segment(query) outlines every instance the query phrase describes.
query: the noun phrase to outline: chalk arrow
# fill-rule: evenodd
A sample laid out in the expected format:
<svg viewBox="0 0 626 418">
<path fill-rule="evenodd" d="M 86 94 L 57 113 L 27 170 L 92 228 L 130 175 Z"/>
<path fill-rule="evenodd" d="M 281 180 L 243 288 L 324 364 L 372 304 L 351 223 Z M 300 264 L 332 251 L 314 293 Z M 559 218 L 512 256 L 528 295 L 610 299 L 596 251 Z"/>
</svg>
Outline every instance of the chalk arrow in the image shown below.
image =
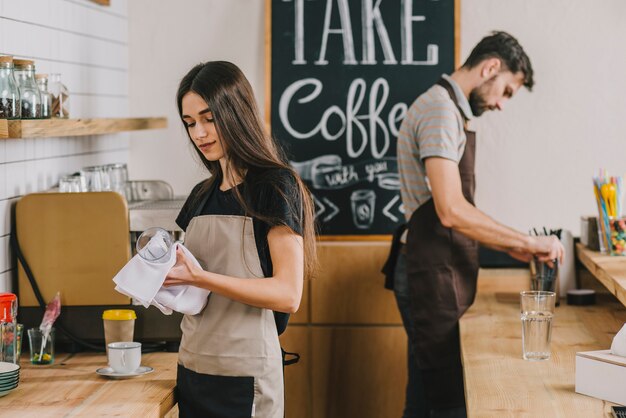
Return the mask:
<svg viewBox="0 0 626 418">
<path fill-rule="evenodd" d="M 315 207 L 315 218 L 317 218 L 322 214 L 324 213 L 326 209 L 324 205 L 318 200 L 314 194 L 311 194 L 313 198 Z"/>
<path fill-rule="evenodd" d="M 397 195 L 391 200 L 390 200 L 388 204 L 383 208 L 382 213 L 394 222 L 398 222 L 399 219 L 394 215 L 390 212 L 390 211 L 396 203 L 400 198 L 400 197 L 401 196 Z"/>
<path fill-rule="evenodd" d="M 332 211 L 332 212 L 326 215 L 322 220 L 324 222 L 328 222 L 340 212 L 339 208 L 331 201 L 328 198 L 324 197 L 322 199 L 328 208 L 329 207 Z"/>
</svg>

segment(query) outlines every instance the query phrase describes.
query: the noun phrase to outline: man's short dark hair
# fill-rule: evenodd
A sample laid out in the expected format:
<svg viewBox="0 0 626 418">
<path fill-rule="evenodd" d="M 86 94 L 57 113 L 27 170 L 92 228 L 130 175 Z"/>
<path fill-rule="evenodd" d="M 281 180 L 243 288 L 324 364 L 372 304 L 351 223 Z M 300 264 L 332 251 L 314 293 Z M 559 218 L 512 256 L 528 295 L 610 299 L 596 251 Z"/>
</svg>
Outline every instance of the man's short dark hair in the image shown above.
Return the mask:
<svg viewBox="0 0 626 418">
<path fill-rule="evenodd" d="M 486 59 L 495 58 L 499 58 L 505 68 L 515 74 L 521 72 L 524 76 L 524 80 L 523 85 L 530 91 L 534 84 L 532 65 L 529 58 L 516 38 L 505 32 L 501 31 L 495 31 L 483 38 L 474 48 L 464 64 L 463 67 L 470 69 L 476 66 Z"/>
</svg>

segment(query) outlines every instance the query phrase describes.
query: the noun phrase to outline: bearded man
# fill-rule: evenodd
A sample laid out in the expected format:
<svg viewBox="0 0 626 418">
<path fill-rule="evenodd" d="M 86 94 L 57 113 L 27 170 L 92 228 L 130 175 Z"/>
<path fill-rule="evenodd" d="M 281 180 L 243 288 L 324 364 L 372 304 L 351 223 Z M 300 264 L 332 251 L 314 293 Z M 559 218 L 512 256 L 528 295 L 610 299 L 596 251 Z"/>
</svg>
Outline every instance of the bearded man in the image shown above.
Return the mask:
<svg viewBox="0 0 626 418">
<path fill-rule="evenodd" d="M 409 380 L 404 418 L 427 417 L 465 417 L 465 403 L 458 323 L 459 319 L 474 301 L 478 271 L 478 244 L 508 253 L 516 259 L 528 261 L 534 256 L 543 261 L 561 259 L 565 249 L 554 236 L 529 236 L 498 223 L 474 206 L 474 163 L 476 135 L 467 128 L 467 122 L 489 110 L 502 110 L 505 104 L 523 85 L 530 91 L 534 83 L 530 60 L 517 40 L 506 32 L 493 32 L 478 43 L 462 67 L 449 76 L 445 75 L 433 86 L 417 98 L 409 109 L 400 129 L 397 146 L 397 155 L 401 185 L 401 192 L 408 228 L 402 236 L 395 272 L 394 291 L 409 338 Z"/>
</svg>

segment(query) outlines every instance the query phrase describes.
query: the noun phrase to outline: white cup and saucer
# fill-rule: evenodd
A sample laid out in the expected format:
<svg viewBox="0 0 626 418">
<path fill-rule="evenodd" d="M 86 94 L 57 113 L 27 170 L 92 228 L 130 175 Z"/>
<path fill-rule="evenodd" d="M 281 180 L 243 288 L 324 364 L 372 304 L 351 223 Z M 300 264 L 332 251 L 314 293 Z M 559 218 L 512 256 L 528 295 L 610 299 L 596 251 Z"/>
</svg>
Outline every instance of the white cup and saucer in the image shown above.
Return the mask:
<svg viewBox="0 0 626 418">
<path fill-rule="evenodd" d="M 126 378 L 140 376 L 152 372 L 153 368 L 145 366 L 141 366 L 141 343 L 137 342 L 113 342 L 108 344 L 108 361 L 109 367 L 100 368 L 95 371 L 100 375 L 112 378 Z"/>
</svg>

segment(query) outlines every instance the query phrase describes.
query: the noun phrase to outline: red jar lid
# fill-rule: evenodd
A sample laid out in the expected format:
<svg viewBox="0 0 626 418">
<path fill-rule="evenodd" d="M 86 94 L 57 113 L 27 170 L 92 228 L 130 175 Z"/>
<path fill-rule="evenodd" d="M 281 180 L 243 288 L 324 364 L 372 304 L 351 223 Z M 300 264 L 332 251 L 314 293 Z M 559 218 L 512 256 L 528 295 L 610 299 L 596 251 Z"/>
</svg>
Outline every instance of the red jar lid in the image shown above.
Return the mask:
<svg viewBox="0 0 626 418">
<path fill-rule="evenodd" d="M 17 296 L 12 293 L 0 293 L 0 321 L 9 322 L 13 321 L 13 316 L 14 312 L 17 308 Z"/>
</svg>

